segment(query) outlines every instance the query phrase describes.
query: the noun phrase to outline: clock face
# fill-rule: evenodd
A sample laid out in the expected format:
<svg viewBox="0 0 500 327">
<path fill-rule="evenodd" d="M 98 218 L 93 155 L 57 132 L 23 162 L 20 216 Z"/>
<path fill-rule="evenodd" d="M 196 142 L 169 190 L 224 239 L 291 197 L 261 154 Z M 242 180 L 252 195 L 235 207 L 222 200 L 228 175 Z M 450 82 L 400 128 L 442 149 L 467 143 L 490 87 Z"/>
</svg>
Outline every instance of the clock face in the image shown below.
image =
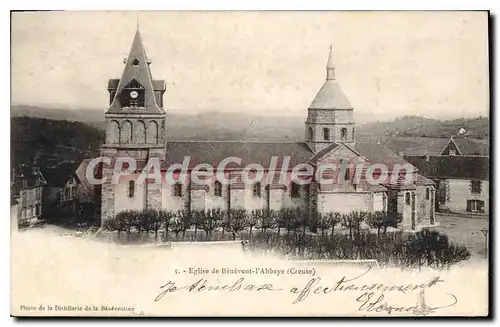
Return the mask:
<svg viewBox="0 0 500 327">
<path fill-rule="evenodd" d="M 138 97 L 138 95 L 139 95 L 137 91 L 133 91 L 130 93 L 130 97 L 134 99 Z"/>
</svg>

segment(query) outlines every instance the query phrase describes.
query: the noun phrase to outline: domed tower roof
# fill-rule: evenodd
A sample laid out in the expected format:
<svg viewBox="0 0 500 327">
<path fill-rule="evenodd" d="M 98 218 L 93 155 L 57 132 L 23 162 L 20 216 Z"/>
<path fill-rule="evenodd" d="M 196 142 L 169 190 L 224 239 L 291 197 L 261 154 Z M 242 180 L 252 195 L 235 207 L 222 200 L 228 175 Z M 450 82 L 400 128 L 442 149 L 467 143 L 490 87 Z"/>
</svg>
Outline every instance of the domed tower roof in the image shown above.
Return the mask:
<svg viewBox="0 0 500 327">
<path fill-rule="evenodd" d="M 329 56 L 326 67 L 327 73 L 326 80 L 309 107 L 309 109 L 351 109 L 353 108 L 345 95 L 342 91 L 340 87 L 335 78 L 335 67 L 333 63 L 332 51 L 332 47 L 330 45 L 330 51 Z"/>
</svg>

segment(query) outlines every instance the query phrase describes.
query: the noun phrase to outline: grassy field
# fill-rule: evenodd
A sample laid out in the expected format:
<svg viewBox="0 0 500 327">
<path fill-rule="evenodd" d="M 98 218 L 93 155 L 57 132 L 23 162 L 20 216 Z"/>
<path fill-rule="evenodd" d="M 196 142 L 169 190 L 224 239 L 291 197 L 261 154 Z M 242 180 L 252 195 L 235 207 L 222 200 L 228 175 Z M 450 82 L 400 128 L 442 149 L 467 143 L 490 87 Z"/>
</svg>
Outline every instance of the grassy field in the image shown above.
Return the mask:
<svg viewBox="0 0 500 327">
<path fill-rule="evenodd" d="M 437 215 L 436 218 L 440 225 L 436 229 L 436 230 L 447 234 L 452 241 L 467 246 L 467 247 L 471 253 L 472 258 L 484 258 L 485 254 L 485 237 L 483 234 L 482 229 L 489 230 L 489 221 L 487 217 L 468 217 L 448 215 Z"/>
</svg>

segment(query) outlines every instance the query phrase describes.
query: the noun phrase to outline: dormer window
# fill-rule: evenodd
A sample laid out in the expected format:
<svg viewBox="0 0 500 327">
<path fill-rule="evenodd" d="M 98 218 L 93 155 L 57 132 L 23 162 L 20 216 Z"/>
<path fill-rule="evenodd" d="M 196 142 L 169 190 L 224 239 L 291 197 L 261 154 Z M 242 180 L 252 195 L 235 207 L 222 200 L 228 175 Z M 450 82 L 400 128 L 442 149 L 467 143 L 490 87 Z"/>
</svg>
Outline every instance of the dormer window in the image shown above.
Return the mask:
<svg viewBox="0 0 500 327">
<path fill-rule="evenodd" d="M 134 59 L 133 64 L 134 66 L 138 66 L 139 64 L 139 60 L 138 59 Z"/>
<path fill-rule="evenodd" d="M 122 91 L 120 97 L 121 107 L 145 107 L 145 90 L 143 86 L 137 82 L 134 78 Z"/>
</svg>

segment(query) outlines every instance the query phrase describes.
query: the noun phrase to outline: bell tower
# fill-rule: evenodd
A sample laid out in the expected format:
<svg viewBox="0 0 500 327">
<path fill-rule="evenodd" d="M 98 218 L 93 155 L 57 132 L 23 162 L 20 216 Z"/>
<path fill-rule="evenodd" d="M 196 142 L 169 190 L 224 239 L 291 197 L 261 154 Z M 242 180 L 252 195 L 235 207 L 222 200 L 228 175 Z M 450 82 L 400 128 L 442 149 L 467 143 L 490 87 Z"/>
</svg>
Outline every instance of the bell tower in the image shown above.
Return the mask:
<svg viewBox="0 0 500 327">
<path fill-rule="evenodd" d="M 153 80 L 150 68 L 151 62 L 147 57 L 138 25 L 128 56 L 124 61 L 125 65 L 120 79 L 110 79 L 108 83 L 109 101 L 109 108 L 105 114 L 106 130 L 105 141 L 101 148 L 101 156 L 108 158 L 113 162 L 120 157 L 127 157 L 135 159 L 139 168 L 141 162 L 145 162 L 152 158 L 158 158 L 160 164 L 165 160 L 166 150 L 166 138 L 165 131 L 166 127 L 163 97 L 166 89 L 164 80 Z M 114 217 L 121 207 L 117 207 L 115 197 L 121 197 L 122 204 L 127 203 L 137 209 L 161 207 L 161 186 L 154 183 L 146 183 L 139 185 L 136 181 L 136 175 L 132 176 L 125 188 L 122 184 L 113 185 L 111 177 L 115 168 L 111 165 L 102 165 L 102 177 L 106 178 L 106 182 L 101 186 L 101 222 Z M 122 195 L 124 189 L 128 190 L 126 197 Z"/>
<path fill-rule="evenodd" d="M 306 141 L 313 151 L 317 152 L 329 145 L 333 143 L 344 143 L 350 145 L 354 145 L 355 141 L 355 124 L 353 114 L 353 108 L 340 88 L 335 75 L 335 66 L 333 62 L 332 52 L 332 48 L 330 45 L 330 51 L 326 67 L 326 80 L 311 104 L 308 109 L 308 116 L 305 123 L 305 137 Z"/>
<path fill-rule="evenodd" d="M 147 58 L 139 28 L 137 28 L 128 57 L 124 61 L 125 65 L 121 79 L 110 79 L 108 83 L 109 101 L 110 106 L 105 115 L 106 123 L 106 138 L 104 147 L 123 152 L 133 152 L 136 159 L 145 159 L 152 154 L 164 156 L 165 144 L 165 112 L 163 108 L 163 98 L 166 88 L 163 80 L 153 80 L 150 69 L 151 61 Z"/>
</svg>

